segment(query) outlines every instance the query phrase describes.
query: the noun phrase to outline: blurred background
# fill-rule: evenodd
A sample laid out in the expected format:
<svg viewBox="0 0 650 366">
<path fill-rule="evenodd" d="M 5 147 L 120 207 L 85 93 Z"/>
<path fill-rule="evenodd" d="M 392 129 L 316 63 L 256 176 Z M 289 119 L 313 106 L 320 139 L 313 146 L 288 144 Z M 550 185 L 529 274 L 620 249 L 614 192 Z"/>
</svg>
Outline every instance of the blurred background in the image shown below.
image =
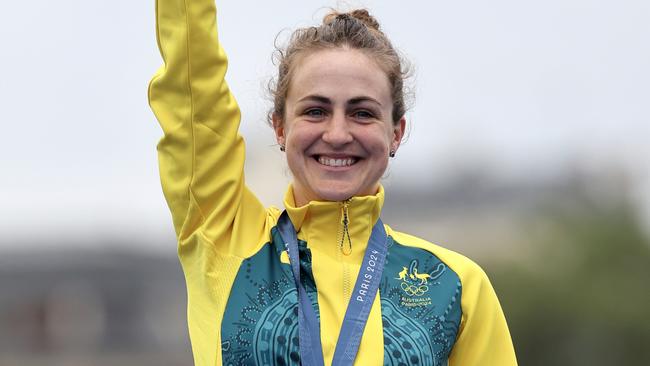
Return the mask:
<svg viewBox="0 0 650 366">
<path fill-rule="evenodd" d="M 264 119 L 268 104 L 264 89 L 273 72 L 271 57 L 277 34 L 281 43 L 294 28 L 318 23 L 328 7 L 369 7 L 395 44 L 414 65 L 414 105 L 408 116 L 411 134 L 391 164 L 384 182 L 388 195 L 383 219 L 397 230 L 412 233 L 471 257 L 487 271 L 503 305 L 521 365 L 650 365 L 650 3 L 642 0 L 551 0 L 540 2 L 497 0 L 488 2 L 304 1 L 219 2 L 220 37 L 230 57 L 229 82 L 243 110 L 242 130 L 248 146 L 247 181 L 266 205 L 278 205 L 290 176 Z M 148 81 L 161 63 L 155 40 L 154 1 L 101 0 L 56 2 L 37 0 L 4 4 L 0 24 L 1 59 L 0 210 L 0 365 L 187 365 L 192 363 L 185 320 L 185 287 L 177 258 L 171 220 L 159 186 L 155 145 L 162 134 L 145 98 Z"/>
</svg>

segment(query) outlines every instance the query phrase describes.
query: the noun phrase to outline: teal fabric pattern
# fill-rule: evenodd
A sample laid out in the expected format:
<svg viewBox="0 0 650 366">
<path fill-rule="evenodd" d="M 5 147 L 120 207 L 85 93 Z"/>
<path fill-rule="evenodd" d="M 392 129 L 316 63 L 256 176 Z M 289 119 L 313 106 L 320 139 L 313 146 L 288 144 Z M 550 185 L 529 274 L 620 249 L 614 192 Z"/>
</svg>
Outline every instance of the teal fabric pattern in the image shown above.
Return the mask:
<svg viewBox="0 0 650 366">
<path fill-rule="evenodd" d="M 446 365 L 449 354 L 456 340 L 462 314 L 460 305 L 461 285 L 458 275 L 434 255 L 426 250 L 405 246 L 394 241 L 389 252 L 380 290 L 384 339 L 384 364 L 393 366 L 412 365 Z"/>
<path fill-rule="evenodd" d="M 446 364 L 458 332 L 461 316 L 460 300 L 461 286 L 458 275 L 429 251 L 394 242 L 388 249 L 387 263 L 383 273 L 379 291 L 381 303 L 384 339 L 384 364 L 392 366 L 413 365 L 441 366 Z M 285 247 L 276 227 L 271 232 L 273 240 L 262 247 L 258 253 L 243 261 L 234 282 L 226 308 L 222 325 L 222 353 L 224 365 L 300 365 L 298 335 L 297 294 L 289 265 L 280 262 L 280 256 Z M 305 242 L 299 241 L 301 265 L 301 279 L 318 317 L 317 293 L 311 266 L 311 254 Z"/>
<path fill-rule="evenodd" d="M 243 261 L 232 288 L 222 323 L 222 348 L 223 364 L 228 366 L 251 365 L 300 365 L 298 334 L 298 304 L 297 293 L 289 265 L 280 262 L 280 256 L 284 248 L 284 244 L 276 228 L 272 228 L 273 241 L 264 245 L 260 251 L 250 258 Z M 311 254 L 304 241 L 298 241 L 301 263 L 301 279 L 314 307 L 317 317 L 319 316 L 316 289 L 311 267 Z"/>
</svg>

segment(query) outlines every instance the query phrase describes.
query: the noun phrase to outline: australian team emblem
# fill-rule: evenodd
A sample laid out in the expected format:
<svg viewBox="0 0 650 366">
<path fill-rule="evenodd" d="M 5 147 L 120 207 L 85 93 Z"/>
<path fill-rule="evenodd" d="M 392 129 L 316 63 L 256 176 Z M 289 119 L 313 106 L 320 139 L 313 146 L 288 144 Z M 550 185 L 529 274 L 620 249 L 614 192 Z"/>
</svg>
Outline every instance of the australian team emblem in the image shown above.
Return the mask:
<svg viewBox="0 0 650 366">
<path fill-rule="evenodd" d="M 407 268 L 405 265 L 402 270 L 398 273 L 398 277 L 394 278 L 401 281 L 400 286 L 405 293 L 410 296 L 421 296 L 428 292 L 430 285 L 437 284 L 436 280 L 445 272 L 446 267 L 443 263 L 439 263 L 434 269 L 429 272 L 420 273 L 418 269 L 418 261 L 413 259 Z"/>
</svg>

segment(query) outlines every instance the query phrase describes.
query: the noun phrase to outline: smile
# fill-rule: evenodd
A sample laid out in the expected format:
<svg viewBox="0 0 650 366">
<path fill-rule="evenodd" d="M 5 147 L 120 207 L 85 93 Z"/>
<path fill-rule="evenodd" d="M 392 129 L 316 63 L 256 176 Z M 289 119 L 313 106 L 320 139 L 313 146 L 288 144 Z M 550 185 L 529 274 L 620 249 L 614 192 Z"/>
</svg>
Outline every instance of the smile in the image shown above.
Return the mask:
<svg viewBox="0 0 650 366">
<path fill-rule="evenodd" d="M 322 156 L 318 156 L 317 159 L 318 162 L 323 165 L 333 167 L 345 167 L 350 166 L 356 163 L 358 159 L 354 158 L 330 158 Z"/>
</svg>

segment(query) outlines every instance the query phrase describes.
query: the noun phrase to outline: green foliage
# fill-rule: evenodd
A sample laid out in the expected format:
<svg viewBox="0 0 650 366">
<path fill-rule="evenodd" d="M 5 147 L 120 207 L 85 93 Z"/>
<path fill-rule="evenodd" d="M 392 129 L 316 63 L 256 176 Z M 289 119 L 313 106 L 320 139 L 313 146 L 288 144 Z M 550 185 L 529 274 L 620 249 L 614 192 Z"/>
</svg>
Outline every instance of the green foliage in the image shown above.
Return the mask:
<svg viewBox="0 0 650 366">
<path fill-rule="evenodd" d="M 486 266 L 506 314 L 520 364 L 528 366 L 567 365 L 577 366 L 612 365 L 650 365 L 650 243 L 643 233 L 631 205 L 622 202 L 597 205 L 586 200 L 577 204 L 557 206 L 538 215 L 527 223 L 535 244 L 529 255 L 511 264 L 497 263 Z"/>
</svg>

